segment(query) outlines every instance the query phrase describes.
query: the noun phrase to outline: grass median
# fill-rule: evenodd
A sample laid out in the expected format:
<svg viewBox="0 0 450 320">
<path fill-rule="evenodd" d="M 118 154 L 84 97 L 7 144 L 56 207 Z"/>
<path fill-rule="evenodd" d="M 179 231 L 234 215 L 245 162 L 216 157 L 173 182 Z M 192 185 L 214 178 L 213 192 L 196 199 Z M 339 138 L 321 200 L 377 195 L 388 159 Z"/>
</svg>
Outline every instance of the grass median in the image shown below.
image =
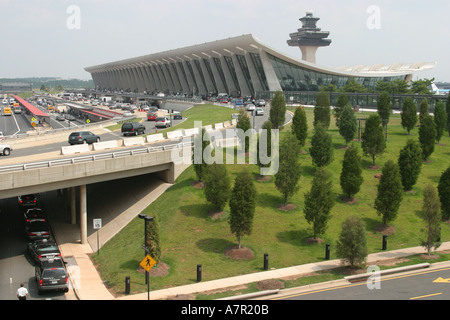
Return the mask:
<svg viewBox="0 0 450 320">
<path fill-rule="evenodd" d="M 269 254 L 269 268 L 281 268 L 325 260 L 325 244 L 331 244 L 331 259 L 335 259 L 335 244 L 341 229 L 342 222 L 350 215 L 359 215 L 365 221 L 369 253 L 381 251 L 383 234 L 377 231 L 382 219 L 373 208 L 379 180 L 374 176 L 382 170 L 370 170 L 371 159 L 364 156 L 362 161 L 364 182 L 359 193 L 355 196 L 359 201 L 350 205 L 339 200 L 342 193 L 339 183 L 345 144 L 340 136 L 333 119 L 329 131 L 333 136 L 334 150 L 334 161 L 326 168 L 332 175 L 335 203 L 326 233 L 322 237 L 323 243 L 309 244 L 307 239 L 312 236 L 312 226 L 307 223 L 303 215 L 304 195 L 309 189 L 315 171 L 309 153 L 301 155 L 302 173 L 299 190 L 290 200 L 290 210 L 286 211 L 277 208 L 283 201 L 281 194 L 276 190 L 273 177 L 266 181 L 257 181 L 258 169 L 256 165 L 227 164 L 228 170 L 233 179 L 244 167 L 254 174 L 258 197 L 252 235 L 243 237 L 241 244 L 255 254 L 252 259 L 232 259 L 223 254 L 227 249 L 237 244 L 236 238 L 231 234 L 228 222 L 229 208 L 219 215 L 211 215 L 212 208 L 205 198 L 203 190 L 196 187 L 196 177 L 192 167 L 188 168 L 177 180 L 174 185 L 142 212 L 158 218 L 163 263 L 155 268 L 155 276 L 150 277 L 150 289 L 154 290 L 196 282 L 196 265 L 202 264 L 202 280 L 206 281 L 263 271 L 263 256 Z M 142 220 L 137 218 L 102 247 L 102 254 L 93 258 L 106 285 L 117 295 L 124 294 L 124 277 L 130 276 L 132 293 L 146 292 L 145 276 L 138 266 L 143 257 L 144 227 Z M 424 236 L 422 230 L 425 226 L 418 214 L 422 206 L 424 186 L 429 182 L 436 186 L 443 171 L 450 166 L 450 139 L 447 134 L 436 147 L 429 162 L 423 164 L 420 177 L 412 192 L 405 193 L 397 219 L 391 223 L 391 233 L 388 238 L 388 250 L 419 246 Z M 406 143 L 407 139 L 418 139 L 418 128 L 414 129 L 411 136 L 407 136 L 400 123 L 400 116 L 393 115 L 389 123 L 386 153 L 375 161 L 380 167 L 388 160 L 397 161 L 400 150 Z M 309 125 L 309 136 L 305 150 L 309 149 L 312 132 L 313 110 L 307 110 Z M 448 223 L 442 222 L 442 241 L 450 241 L 450 227 Z M 289 125 L 281 132 L 281 136 L 291 133 Z M 191 112 L 208 113 L 203 108 Z M 221 122 L 212 118 L 204 121 Z M 358 114 L 359 118 L 369 114 Z M 361 142 L 353 142 L 359 147 Z"/>
</svg>

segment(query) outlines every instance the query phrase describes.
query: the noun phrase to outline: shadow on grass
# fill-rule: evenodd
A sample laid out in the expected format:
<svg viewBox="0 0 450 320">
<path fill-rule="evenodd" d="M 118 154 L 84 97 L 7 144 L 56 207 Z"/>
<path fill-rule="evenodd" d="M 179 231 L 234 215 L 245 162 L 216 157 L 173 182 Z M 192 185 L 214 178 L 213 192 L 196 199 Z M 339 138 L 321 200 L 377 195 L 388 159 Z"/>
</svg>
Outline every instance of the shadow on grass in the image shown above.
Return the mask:
<svg viewBox="0 0 450 320">
<path fill-rule="evenodd" d="M 312 236 L 308 230 L 289 230 L 291 231 L 278 232 L 277 237 L 278 241 L 287 243 L 295 246 L 299 246 L 302 247 L 307 246 L 307 242 L 306 239 Z"/>
<path fill-rule="evenodd" d="M 196 204 L 180 206 L 179 209 L 182 213 L 183 215 L 187 216 L 200 218 L 204 219 L 209 217 L 208 215 L 213 209 L 212 205 L 203 203 L 199 204 Z"/>
<path fill-rule="evenodd" d="M 218 254 L 223 254 L 226 248 L 228 248 L 236 244 L 236 243 L 225 239 L 215 238 L 204 238 L 206 239 L 198 240 L 196 244 L 199 249 L 205 252 L 217 253 Z"/>
</svg>

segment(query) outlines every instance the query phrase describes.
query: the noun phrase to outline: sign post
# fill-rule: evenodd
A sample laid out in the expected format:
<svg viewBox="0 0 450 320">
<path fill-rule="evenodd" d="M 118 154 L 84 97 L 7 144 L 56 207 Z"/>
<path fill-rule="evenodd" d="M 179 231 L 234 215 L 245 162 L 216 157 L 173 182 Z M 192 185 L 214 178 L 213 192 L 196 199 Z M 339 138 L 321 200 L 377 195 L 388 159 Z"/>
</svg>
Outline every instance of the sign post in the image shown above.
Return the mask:
<svg viewBox="0 0 450 320">
<path fill-rule="evenodd" d="M 156 261 L 149 255 L 147 255 L 140 263 L 139 265 L 148 273 L 156 264 Z M 150 281 L 148 279 L 147 283 L 148 295 L 148 300 L 150 300 L 150 284 L 149 286 Z"/>
<path fill-rule="evenodd" d="M 96 230 L 97 230 L 97 240 L 98 256 L 99 254 L 100 249 L 99 244 L 99 231 L 102 227 L 102 219 L 93 219 L 93 229 Z"/>
</svg>

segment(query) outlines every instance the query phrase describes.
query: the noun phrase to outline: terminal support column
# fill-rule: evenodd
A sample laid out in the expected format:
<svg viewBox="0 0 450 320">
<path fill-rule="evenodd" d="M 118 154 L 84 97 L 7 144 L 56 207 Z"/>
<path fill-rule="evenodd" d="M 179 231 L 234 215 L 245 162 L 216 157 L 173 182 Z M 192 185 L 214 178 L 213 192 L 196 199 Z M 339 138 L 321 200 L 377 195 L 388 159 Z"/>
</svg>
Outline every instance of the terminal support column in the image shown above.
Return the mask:
<svg viewBox="0 0 450 320">
<path fill-rule="evenodd" d="M 71 224 L 74 225 L 76 224 L 76 187 L 71 187 L 70 190 L 70 201 L 71 219 Z"/>
</svg>

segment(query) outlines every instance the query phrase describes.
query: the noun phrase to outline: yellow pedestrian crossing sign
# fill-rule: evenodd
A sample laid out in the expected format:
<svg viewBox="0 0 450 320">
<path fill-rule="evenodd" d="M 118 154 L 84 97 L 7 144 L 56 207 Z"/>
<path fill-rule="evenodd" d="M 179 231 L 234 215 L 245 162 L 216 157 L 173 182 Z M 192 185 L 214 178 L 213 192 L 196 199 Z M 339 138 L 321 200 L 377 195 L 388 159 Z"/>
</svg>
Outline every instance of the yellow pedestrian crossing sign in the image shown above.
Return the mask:
<svg viewBox="0 0 450 320">
<path fill-rule="evenodd" d="M 145 270 L 148 272 L 155 266 L 157 262 L 149 255 L 147 255 L 140 263 L 139 265 Z"/>
</svg>

